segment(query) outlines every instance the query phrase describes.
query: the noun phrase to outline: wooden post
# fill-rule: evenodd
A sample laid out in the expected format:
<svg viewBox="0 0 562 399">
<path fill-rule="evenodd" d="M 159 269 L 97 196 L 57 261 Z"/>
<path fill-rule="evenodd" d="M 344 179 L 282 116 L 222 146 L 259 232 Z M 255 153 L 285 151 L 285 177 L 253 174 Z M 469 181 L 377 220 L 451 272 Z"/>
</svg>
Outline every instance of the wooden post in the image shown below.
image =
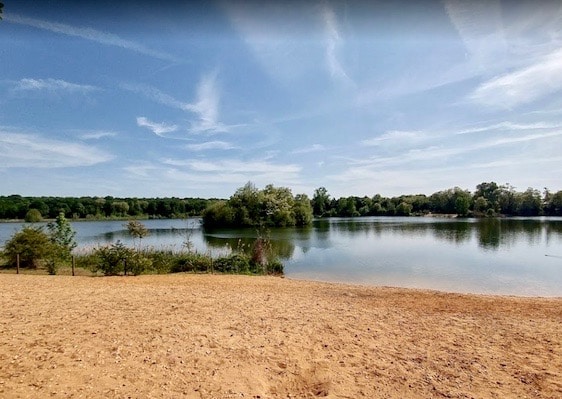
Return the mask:
<svg viewBox="0 0 562 399">
<path fill-rule="evenodd" d="M 20 254 L 16 254 L 16 273 L 19 274 L 20 264 Z"/>
<path fill-rule="evenodd" d="M 127 260 L 123 259 L 124 272 L 124 276 L 127 276 L 127 268 L 126 261 Z"/>
<path fill-rule="evenodd" d="M 72 259 L 72 276 L 75 276 L 75 257 L 73 254 Z"/>
</svg>

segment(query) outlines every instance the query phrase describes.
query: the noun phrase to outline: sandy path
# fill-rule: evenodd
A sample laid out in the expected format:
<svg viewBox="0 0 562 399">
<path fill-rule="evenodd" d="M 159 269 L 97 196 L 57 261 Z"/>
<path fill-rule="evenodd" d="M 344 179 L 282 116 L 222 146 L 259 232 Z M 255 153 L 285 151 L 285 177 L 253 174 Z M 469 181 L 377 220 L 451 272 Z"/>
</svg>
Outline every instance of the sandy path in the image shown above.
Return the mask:
<svg viewBox="0 0 562 399">
<path fill-rule="evenodd" d="M 409 398 L 432 397 L 474 398 L 562 398 L 562 299 L 531 299 L 461 295 L 401 289 L 374 288 L 306 282 L 270 277 L 178 275 L 104 278 L 0 274 L 0 398 L 182 398 Z"/>
</svg>

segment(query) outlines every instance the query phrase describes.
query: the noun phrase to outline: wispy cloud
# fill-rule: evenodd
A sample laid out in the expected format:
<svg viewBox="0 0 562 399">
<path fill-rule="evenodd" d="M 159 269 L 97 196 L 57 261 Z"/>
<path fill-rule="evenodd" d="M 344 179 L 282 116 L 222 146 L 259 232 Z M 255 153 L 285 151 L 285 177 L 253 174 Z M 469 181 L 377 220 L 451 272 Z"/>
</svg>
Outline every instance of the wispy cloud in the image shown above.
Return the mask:
<svg viewBox="0 0 562 399">
<path fill-rule="evenodd" d="M 464 154 L 493 149 L 502 146 L 506 146 L 529 142 L 562 137 L 562 131 L 556 130 L 549 132 L 537 133 L 520 136 L 501 137 L 485 140 L 471 144 L 461 143 L 447 145 L 438 143 L 424 147 L 414 148 L 396 153 L 390 156 L 383 157 L 379 156 L 368 159 L 350 160 L 349 163 L 351 166 L 347 171 L 337 176 L 343 179 L 353 176 L 362 176 L 378 170 L 382 170 L 394 168 L 406 165 L 417 165 L 421 167 L 428 167 L 430 161 L 437 161 L 441 164 L 454 157 L 458 157 Z"/>
<path fill-rule="evenodd" d="M 204 75 L 198 85 L 197 92 L 197 101 L 191 106 L 191 110 L 197 113 L 200 119 L 192 123 L 192 131 L 197 132 L 202 132 L 215 133 L 228 131 L 228 127 L 219 121 L 219 108 L 220 96 L 216 81 L 217 77 L 216 73 Z"/>
<path fill-rule="evenodd" d="M 116 132 L 106 131 L 91 131 L 93 132 L 88 132 L 81 134 L 80 138 L 84 140 L 96 140 L 109 137 L 114 137 L 118 134 Z"/>
<path fill-rule="evenodd" d="M 119 47 L 141 54 L 167 61 L 178 62 L 177 58 L 169 54 L 157 50 L 151 49 L 139 43 L 124 39 L 114 34 L 85 27 L 78 27 L 70 25 L 31 18 L 16 14 L 6 13 L 3 19 L 7 22 L 23 25 L 75 37 L 79 37 L 88 40 L 96 42 L 101 44 Z"/>
<path fill-rule="evenodd" d="M 312 146 L 294 150 L 290 153 L 295 154 L 304 154 L 317 152 L 321 152 L 326 150 L 325 146 L 321 144 L 313 144 Z"/>
<path fill-rule="evenodd" d="M 361 144 L 365 146 L 378 146 L 384 143 L 389 142 L 397 142 L 402 144 L 406 140 L 411 141 L 420 139 L 423 135 L 423 133 L 419 131 L 409 131 L 391 130 L 393 131 L 388 131 L 381 135 L 377 137 L 372 138 L 361 141 Z"/>
<path fill-rule="evenodd" d="M 546 122 L 528 123 L 514 123 L 506 121 L 497 124 L 482 126 L 471 128 L 459 130 L 454 134 L 460 135 L 465 134 L 485 132 L 489 131 L 498 130 L 512 131 L 531 130 L 554 129 L 562 127 L 562 123 L 550 123 Z"/>
<path fill-rule="evenodd" d="M 446 11 L 452 23 L 458 32 L 475 64 L 481 68 L 485 68 L 494 60 L 498 63 L 498 59 L 505 56 L 507 51 L 507 43 L 505 39 L 502 21 L 502 14 L 499 0 L 481 1 L 446 0 L 444 3 Z"/>
<path fill-rule="evenodd" d="M 100 88 L 93 86 L 73 83 L 62 80 L 49 78 L 50 79 L 38 79 L 24 78 L 17 82 L 13 90 L 22 91 L 39 91 L 41 90 L 52 91 L 85 92 L 100 90 Z"/>
<path fill-rule="evenodd" d="M 169 125 L 171 124 L 153 122 L 149 120 L 145 117 L 137 117 L 137 125 L 141 127 L 145 127 L 151 130 L 155 134 L 162 137 L 166 137 L 164 134 L 174 132 L 179 129 L 177 125 Z"/>
<path fill-rule="evenodd" d="M 190 144 L 185 147 L 191 151 L 196 151 L 196 152 L 200 151 L 213 150 L 229 150 L 239 148 L 228 142 L 220 141 L 212 141 L 196 144 Z"/>
<path fill-rule="evenodd" d="M 123 83 L 119 85 L 122 89 L 130 91 L 135 93 L 140 94 L 149 99 L 160 104 L 185 111 L 194 111 L 194 106 L 187 102 L 183 102 L 169 95 L 154 87 L 148 85 L 142 84 L 127 83 Z"/>
<path fill-rule="evenodd" d="M 151 100 L 161 104 L 167 106 L 191 113 L 197 116 L 190 121 L 189 133 L 207 133 L 211 134 L 228 132 L 232 127 L 238 127 L 244 125 L 226 125 L 219 120 L 220 92 L 217 85 L 217 73 L 215 72 L 203 76 L 198 84 L 197 89 L 196 99 L 193 103 L 181 101 L 163 92 L 156 88 L 142 84 L 123 83 L 119 86 L 125 90 L 140 94 Z M 162 124 L 154 127 L 158 130 L 153 130 L 156 134 L 169 133 L 178 130 L 179 127 L 175 125 Z M 144 126 L 149 127 L 149 121 L 145 118 L 136 119 L 138 124 Z M 176 127 L 172 130 L 168 130 L 174 127 Z"/>
<path fill-rule="evenodd" d="M 470 100 L 484 105 L 502 108 L 511 108 L 523 104 L 531 102 L 558 91 L 562 90 L 562 50 L 557 50 L 533 64 L 527 67 L 494 78 L 483 83 L 468 96 Z"/>
<path fill-rule="evenodd" d="M 352 82 L 339 60 L 337 54 L 338 47 L 342 45 L 342 39 L 338 27 L 336 16 L 333 10 L 326 3 L 322 8 L 322 17 L 325 29 L 326 53 L 325 55 L 328 69 L 332 78 L 336 78 L 349 83 Z"/>
<path fill-rule="evenodd" d="M 0 163 L 3 168 L 29 167 L 36 168 L 55 168 L 70 167 L 89 166 L 109 161 L 113 156 L 95 147 L 74 143 L 57 140 L 48 139 L 36 134 L 17 133 L 4 131 L 0 131 Z"/>
<path fill-rule="evenodd" d="M 276 182 L 276 184 L 287 183 L 293 184 L 299 181 L 299 175 L 302 168 L 298 165 L 292 164 L 283 164 L 260 160 L 247 160 L 229 159 L 216 161 L 196 160 L 187 160 L 168 159 L 161 161 L 166 165 L 177 167 L 182 174 L 187 174 L 211 181 L 232 184 L 243 184 L 248 181 L 252 181 L 258 184 L 268 184 L 272 182 Z"/>
</svg>

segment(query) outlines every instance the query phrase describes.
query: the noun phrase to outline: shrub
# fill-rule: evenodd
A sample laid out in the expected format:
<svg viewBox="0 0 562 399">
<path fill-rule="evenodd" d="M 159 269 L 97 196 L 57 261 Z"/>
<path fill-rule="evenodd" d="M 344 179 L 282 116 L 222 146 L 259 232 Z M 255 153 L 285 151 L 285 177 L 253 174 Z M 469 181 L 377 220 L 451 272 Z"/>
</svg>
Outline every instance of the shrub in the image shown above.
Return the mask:
<svg viewBox="0 0 562 399">
<path fill-rule="evenodd" d="M 16 268 L 17 260 L 18 253 L 20 257 L 20 267 L 36 268 L 40 265 L 40 261 L 49 258 L 53 259 L 55 252 L 55 246 L 51 241 L 49 237 L 41 227 L 24 227 L 23 229 L 15 233 L 10 240 L 5 243 L 4 253 L 8 260 L 9 266 Z"/>
<path fill-rule="evenodd" d="M 250 261 L 246 255 L 240 254 L 235 254 L 225 257 L 220 257 L 215 260 L 213 264 L 215 271 L 225 273 L 250 273 Z"/>
<path fill-rule="evenodd" d="M 172 265 L 171 272 L 207 272 L 211 270 L 212 266 L 212 258 L 208 256 L 197 253 L 182 253 L 177 256 Z"/>
<path fill-rule="evenodd" d="M 267 264 L 267 274 L 278 275 L 282 275 L 284 272 L 284 267 L 281 261 L 280 261 L 276 259 L 271 261 Z"/>
<path fill-rule="evenodd" d="M 132 255 L 131 249 L 127 248 L 119 241 L 118 241 L 110 246 L 99 247 L 94 251 L 98 259 L 98 261 L 92 270 L 94 272 L 101 270 L 106 275 L 118 275 L 124 272 L 124 263 L 127 262 Z"/>
<path fill-rule="evenodd" d="M 131 251 L 130 255 L 126 260 L 126 272 L 136 276 L 141 274 L 150 269 L 152 265 L 152 260 L 140 253 L 135 251 Z"/>
<path fill-rule="evenodd" d="M 41 222 L 42 220 L 42 215 L 40 211 L 36 209 L 30 209 L 26 214 L 24 220 L 29 223 L 34 223 Z"/>
<path fill-rule="evenodd" d="M 144 251 L 145 256 L 151 260 L 151 270 L 159 274 L 165 274 L 171 272 L 176 257 L 172 251 L 156 250 L 150 251 Z"/>
</svg>

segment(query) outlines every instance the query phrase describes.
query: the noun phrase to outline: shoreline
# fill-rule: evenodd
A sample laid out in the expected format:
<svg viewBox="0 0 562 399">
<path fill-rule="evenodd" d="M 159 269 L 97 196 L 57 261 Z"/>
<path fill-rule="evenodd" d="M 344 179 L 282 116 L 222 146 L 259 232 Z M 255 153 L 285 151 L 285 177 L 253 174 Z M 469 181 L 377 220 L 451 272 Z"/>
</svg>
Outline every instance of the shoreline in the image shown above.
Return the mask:
<svg viewBox="0 0 562 399">
<path fill-rule="evenodd" d="M 0 274 L 3 309 L 0 319 L 0 395 L 25 398 L 82 396 L 87 397 L 285 398 L 350 397 L 383 398 L 452 397 L 518 397 L 553 398 L 562 390 L 562 298 L 538 298 L 447 293 L 430 290 L 364 286 L 260 276 L 186 274 L 88 278 L 84 277 Z"/>
</svg>

